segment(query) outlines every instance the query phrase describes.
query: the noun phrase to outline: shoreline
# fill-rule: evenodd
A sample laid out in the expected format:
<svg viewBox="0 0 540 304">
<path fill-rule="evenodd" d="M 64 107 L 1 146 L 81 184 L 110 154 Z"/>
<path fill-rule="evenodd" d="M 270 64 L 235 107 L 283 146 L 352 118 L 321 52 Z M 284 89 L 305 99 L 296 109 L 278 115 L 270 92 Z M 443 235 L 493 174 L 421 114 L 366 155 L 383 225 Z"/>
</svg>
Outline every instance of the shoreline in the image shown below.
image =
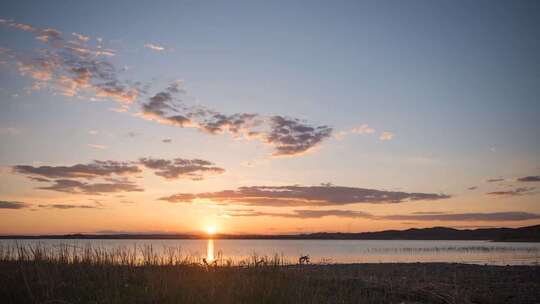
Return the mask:
<svg viewBox="0 0 540 304">
<path fill-rule="evenodd" d="M 539 243 L 540 240 L 534 239 L 512 240 L 472 239 L 460 239 L 450 238 L 446 239 L 442 238 L 432 239 L 416 239 L 398 238 L 376 239 L 344 238 L 313 238 L 291 237 L 215 237 L 201 236 L 197 237 L 155 236 L 130 236 L 126 237 L 108 236 L 92 236 L 94 235 L 72 237 L 70 236 L 18 236 L 0 235 L 0 240 L 204 240 L 266 240 L 270 241 L 273 240 L 291 241 L 302 240 L 308 240 L 319 241 L 323 240 L 328 241 L 478 241 L 502 243 Z"/>
<path fill-rule="evenodd" d="M 256 234 L 231 234 L 219 233 L 210 235 L 206 234 L 193 233 L 141 232 L 122 232 L 106 234 L 94 233 L 81 233 L 37 235 L 0 235 L 0 239 L 145 239 L 207 239 L 210 237 L 215 239 L 254 240 L 372 240 L 455 240 L 517 242 L 540 242 L 540 225 L 534 225 L 525 227 L 513 228 L 489 228 L 467 229 L 457 229 L 445 227 L 417 228 L 413 228 L 405 230 L 388 230 L 372 232 L 321 232 L 294 234 L 276 234 L 272 235 Z"/>
</svg>

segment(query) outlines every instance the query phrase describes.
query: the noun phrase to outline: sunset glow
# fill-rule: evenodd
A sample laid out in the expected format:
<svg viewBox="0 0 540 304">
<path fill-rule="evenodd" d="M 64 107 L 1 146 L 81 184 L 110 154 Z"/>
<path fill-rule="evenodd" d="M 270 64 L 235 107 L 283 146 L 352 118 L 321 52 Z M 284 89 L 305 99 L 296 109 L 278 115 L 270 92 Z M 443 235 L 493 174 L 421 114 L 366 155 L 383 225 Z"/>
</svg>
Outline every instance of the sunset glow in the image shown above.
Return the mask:
<svg viewBox="0 0 540 304">
<path fill-rule="evenodd" d="M 255 234 L 297 234 L 313 232 L 357 232 L 442 226 L 458 228 L 516 227 L 540 224 L 540 114 L 538 64 L 540 44 L 537 15 L 510 1 L 473 9 L 457 4 L 445 9 L 427 0 L 379 5 L 367 1 L 319 2 L 240 2 L 170 1 L 165 5 L 121 0 L 105 13 L 102 6 L 77 1 L 56 3 L 54 7 L 38 1 L 30 6 L 7 0 L 1 4 L 0 29 L 0 234 L 143 233 L 178 233 L 194 235 Z"/>
<path fill-rule="evenodd" d="M 206 233 L 209 235 L 213 235 L 216 234 L 217 230 L 215 226 L 208 226 L 206 229 Z"/>
</svg>

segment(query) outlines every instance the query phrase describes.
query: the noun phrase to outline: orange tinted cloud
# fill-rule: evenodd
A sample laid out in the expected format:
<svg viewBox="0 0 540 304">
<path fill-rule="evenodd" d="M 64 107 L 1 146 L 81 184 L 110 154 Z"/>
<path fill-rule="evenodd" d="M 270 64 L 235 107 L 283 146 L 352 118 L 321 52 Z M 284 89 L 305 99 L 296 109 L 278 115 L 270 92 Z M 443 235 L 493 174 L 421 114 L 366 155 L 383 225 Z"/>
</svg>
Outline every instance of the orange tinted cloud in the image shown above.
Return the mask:
<svg viewBox="0 0 540 304">
<path fill-rule="evenodd" d="M 385 141 L 392 140 L 394 137 L 396 135 L 390 132 L 384 131 L 386 132 L 382 132 L 379 138 L 381 141 Z"/>
<path fill-rule="evenodd" d="M 92 48 L 85 44 L 90 38 L 73 32 L 78 39 L 74 41 L 64 39 L 61 32 L 55 29 L 41 29 L 4 20 L 0 24 L 33 33 L 36 39 L 45 44 L 46 48 L 35 51 L 31 59 L 23 56 L 16 52 L 7 49 L 2 51 L 2 55 L 15 63 L 20 74 L 31 78 L 37 81 L 31 88 L 36 89 L 49 88 L 63 95 L 69 96 L 88 97 L 84 94 L 90 94 L 97 98 L 109 98 L 125 105 L 129 104 L 136 100 L 140 93 L 138 88 L 123 82 L 119 80 L 116 70 L 112 64 L 102 57 L 115 55 L 112 51 Z"/>
<path fill-rule="evenodd" d="M 325 206 L 367 203 L 375 204 L 400 203 L 409 201 L 430 200 L 438 200 L 450 198 L 450 196 L 445 194 L 425 193 L 413 193 L 360 188 L 328 185 L 322 186 L 298 186 L 261 186 L 241 187 L 236 190 L 227 190 L 215 192 L 199 193 L 181 193 L 166 197 L 160 199 L 174 203 L 189 203 L 199 199 L 206 199 L 221 204 L 244 205 L 285 207 L 296 206 Z"/>
</svg>

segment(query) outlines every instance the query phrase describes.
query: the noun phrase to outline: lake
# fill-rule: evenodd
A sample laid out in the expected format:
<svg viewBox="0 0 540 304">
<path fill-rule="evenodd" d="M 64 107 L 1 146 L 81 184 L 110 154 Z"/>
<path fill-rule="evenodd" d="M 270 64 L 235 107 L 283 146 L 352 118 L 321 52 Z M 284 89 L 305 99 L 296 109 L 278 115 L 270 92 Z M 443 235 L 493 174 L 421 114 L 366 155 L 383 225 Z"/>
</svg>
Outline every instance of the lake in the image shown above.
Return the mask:
<svg viewBox="0 0 540 304">
<path fill-rule="evenodd" d="M 120 248 L 142 248 L 146 246 L 152 246 L 153 250 L 159 254 L 163 254 L 169 248 L 180 248 L 182 254 L 200 260 L 204 258 L 210 261 L 220 258 L 238 262 L 253 256 L 273 256 L 277 254 L 290 263 L 296 263 L 301 255 L 309 255 L 312 263 L 380 263 L 423 262 L 449 262 L 496 265 L 540 265 L 540 243 L 514 243 L 483 241 L 463 241 L 431 240 L 426 241 L 410 240 L 218 240 L 93 240 L 83 239 L 79 240 L 51 239 L 15 240 L 0 240 L 0 246 L 25 245 L 40 245 L 53 250 L 63 245 L 68 245 L 74 248 L 83 248 L 87 246 L 97 247 L 112 250 Z"/>
</svg>

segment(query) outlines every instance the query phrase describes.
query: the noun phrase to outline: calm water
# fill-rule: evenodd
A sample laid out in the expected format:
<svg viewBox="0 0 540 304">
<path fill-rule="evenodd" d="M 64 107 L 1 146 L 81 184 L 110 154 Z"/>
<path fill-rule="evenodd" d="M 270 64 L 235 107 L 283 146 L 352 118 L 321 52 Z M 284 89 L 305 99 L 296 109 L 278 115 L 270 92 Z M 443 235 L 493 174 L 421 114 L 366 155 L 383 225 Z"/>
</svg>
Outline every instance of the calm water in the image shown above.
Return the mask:
<svg viewBox="0 0 540 304">
<path fill-rule="evenodd" d="M 66 244 L 81 247 L 89 245 L 108 249 L 142 247 L 150 244 L 156 252 L 162 253 L 167 248 L 181 248 L 182 254 L 203 259 L 212 260 L 219 257 L 239 261 L 254 255 L 265 256 L 282 255 L 288 262 L 295 263 L 300 255 L 310 255 L 312 263 L 368 263 L 417 262 L 452 262 L 501 265 L 540 265 L 540 243 L 503 243 L 484 241 L 415 241 L 393 240 L 0 240 L 0 245 L 29 244 L 39 244 L 53 249 Z"/>
</svg>

